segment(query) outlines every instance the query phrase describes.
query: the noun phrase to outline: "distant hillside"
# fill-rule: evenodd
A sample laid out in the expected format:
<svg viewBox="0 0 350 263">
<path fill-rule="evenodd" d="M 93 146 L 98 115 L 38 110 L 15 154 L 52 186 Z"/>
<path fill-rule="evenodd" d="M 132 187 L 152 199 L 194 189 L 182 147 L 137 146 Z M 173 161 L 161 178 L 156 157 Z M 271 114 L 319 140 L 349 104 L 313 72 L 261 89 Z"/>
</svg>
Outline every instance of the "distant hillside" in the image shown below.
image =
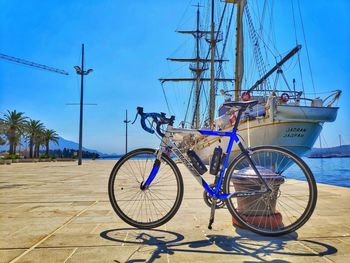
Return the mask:
<svg viewBox="0 0 350 263">
<path fill-rule="evenodd" d="M 67 140 L 61 137 L 59 137 L 58 144 L 51 142 L 50 142 L 49 146 L 50 150 L 59 150 L 57 149 L 63 150 L 64 148 L 78 150 L 79 146 L 79 144 L 75 142 Z M 85 151 L 88 151 L 93 153 L 97 153 L 101 155 L 105 155 L 104 154 L 96 150 L 90 149 L 83 147 L 84 152 Z M 9 147 L 7 146 L 9 145 L 3 145 L 1 146 L 0 147 L 0 151 L 7 151 Z M 23 139 L 21 142 L 23 146 L 21 147 L 26 147 L 27 145 L 27 144 Z"/>
<path fill-rule="evenodd" d="M 341 157 L 350 157 L 350 145 L 343 145 L 341 146 L 334 147 L 328 148 L 314 148 L 308 152 L 305 156 L 311 158 L 322 158 Z"/>
</svg>

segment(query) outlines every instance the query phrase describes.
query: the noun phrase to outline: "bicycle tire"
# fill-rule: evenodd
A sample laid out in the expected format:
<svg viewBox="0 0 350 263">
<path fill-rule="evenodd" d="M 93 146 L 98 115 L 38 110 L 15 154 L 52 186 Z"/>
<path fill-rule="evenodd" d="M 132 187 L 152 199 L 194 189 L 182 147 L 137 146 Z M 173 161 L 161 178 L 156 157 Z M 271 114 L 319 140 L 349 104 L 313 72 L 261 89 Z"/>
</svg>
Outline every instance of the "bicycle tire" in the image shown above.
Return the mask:
<svg viewBox="0 0 350 263">
<path fill-rule="evenodd" d="M 292 152 L 284 148 L 273 146 L 260 146 L 249 149 L 249 155 L 261 174 L 266 172 L 265 180 L 273 190 L 271 193 L 260 194 L 252 197 L 233 197 L 226 199 L 226 205 L 231 214 L 236 225 L 246 228 L 258 234 L 269 236 L 278 236 L 287 234 L 295 231 L 305 224 L 311 216 L 315 208 L 317 200 L 317 186 L 313 175 L 310 169 L 302 159 Z M 257 183 L 257 177 L 253 175 L 246 156 L 242 153 L 232 161 L 226 171 L 224 181 L 224 189 L 226 193 L 231 193 L 230 186 L 238 189 L 243 187 L 245 191 L 257 190 L 263 182 Z M 284 157 L 280 161 L 283 165 L 283 167 L 276 166 L 278 159 L 272 154 L 279 154 Z M 270 163 L 266 163 L 267 158 L 270 158 Z M 244 168 L 244 160 L 248 165 Z M 309 196 L 303 200 L 304 194 Z M 265 163 L 263 164 L 263 157 L 265 156 Z M 293 218 L 297 218 L 294 222 Z"/>
<path fill-rule="evenodd" d="M 177 166 L 171 158 L 163 154 L 161 158 L 161 163 L 158 174 L 148 189 L 141 189 L 140 186 L 145 180 L 145 176 L 149 173 L 153 166 L 154 161 L 148 162 L 145 158 L 149 156 L 152 160 L 155 160 L 157 151 L 155 149 L 141 148 L 130 152 L 123 156 L 115 165 L 110 175 L 108 186 L 109 198 L 112 206 L 117 215 L 125 222 L 130 225 L 138 228 L 145 229 L 155 228 L 164 224 L 170 220 L 177 212 L 181 204 L 183 197 L 183 181 L 182 176 Z M 170 194 L 169 188 L 176 186 L 176 192 L 173 203 L 168 207 L 166 202 L 170 199 L 169 194 Z M 128 198 L 127 194 L 128 189 L 139 194 L 140 199 L 133 197 Z M 125 206 L 130 202 L 132 206 L 136 205 L 132 214 Z M 168 168 L 170 175 L 165 174 L 163 167 Z M 161 178 L 166 185 L 159 184 Z M 169 180 L 169 176 L 173 176 L 174 181 Z M 161 212 L 162 209 L 170 211 Z M 170 183 L 176 182 L 171 187 Z M 156 211 L 152 215 L 152 209 Z M 141 217 L 145 214 L 145 220 Z M 121 201 L 122 197 L 126 200 Z M 166 194 L 161 191 L 167 191 Z M 154 192 L 158 189 L 157 194 Z M 144 167 L 144 171 L 140 170 Z M 159 190 L 162 186 L 163 190 Z M 156 217 L 159 213 L 159 218 Z M 137 169 L 136 173 L 133 171 Z"/>
</svg>

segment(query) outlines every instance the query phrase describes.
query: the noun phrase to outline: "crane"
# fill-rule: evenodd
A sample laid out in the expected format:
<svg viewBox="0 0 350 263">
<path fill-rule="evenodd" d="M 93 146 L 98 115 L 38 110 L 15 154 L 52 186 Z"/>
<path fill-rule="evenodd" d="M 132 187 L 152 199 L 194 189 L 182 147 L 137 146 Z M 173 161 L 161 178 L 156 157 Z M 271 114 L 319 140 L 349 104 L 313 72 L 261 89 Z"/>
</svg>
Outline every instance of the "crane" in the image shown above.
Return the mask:
<svg viewBox="0 0 350 263">
<path fill-rule="evenodd" d="M 3 54 L 0 53 L 0 59 L 2 59 L 17 63 L 26 65 L 32 67 L 41 69 L 65 75 L 69 75 L 69 73 L 63 70 L 51 67 L 33 62 L 32 62 L 22 59 L 10 56 Z"/>
</svg>

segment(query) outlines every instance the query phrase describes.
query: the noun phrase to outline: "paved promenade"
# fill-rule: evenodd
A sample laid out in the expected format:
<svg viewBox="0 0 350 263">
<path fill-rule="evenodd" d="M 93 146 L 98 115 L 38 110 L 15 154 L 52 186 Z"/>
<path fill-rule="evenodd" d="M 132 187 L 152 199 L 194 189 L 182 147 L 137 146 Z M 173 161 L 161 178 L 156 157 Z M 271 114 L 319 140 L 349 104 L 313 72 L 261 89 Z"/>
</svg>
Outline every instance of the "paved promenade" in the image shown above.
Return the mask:
<svg viewBox="0 0 350 263">
<path fill-rule="evenodd" d="M 284 237 L 276 238 L 261 237 L 244 230 L 232 228 L 229 210 L 223 209 L 217 211 L 212 232 L 207 227 L 210 210 L 202 200 L 202 190 L 193 177 L 182 169 L 185 185 L 184 201 L 178 213 L 169 223 L 155 230 L 146 231 L 134 229 L 121 221 L 114 213 L 109 203 L 107 191 L 107 181 L 115 161 L 87 161 L 79 168 L 76 163 L 22 163 L 0 166 L 0 262 L 157 262 L 314 262 L 349 262 L 350 256 L 350 189 L 318 184 L 319 193 L 318 204 L 313 216 L 307 224 L 297 232 Z"/>
</svg>

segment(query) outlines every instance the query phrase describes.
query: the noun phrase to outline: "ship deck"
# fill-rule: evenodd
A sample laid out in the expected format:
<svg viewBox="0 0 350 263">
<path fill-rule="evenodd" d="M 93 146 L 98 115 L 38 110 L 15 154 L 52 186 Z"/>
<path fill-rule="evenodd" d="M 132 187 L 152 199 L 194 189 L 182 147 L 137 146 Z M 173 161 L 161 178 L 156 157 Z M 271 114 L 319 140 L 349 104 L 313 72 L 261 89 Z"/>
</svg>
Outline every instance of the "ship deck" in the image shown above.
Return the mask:
<svg viewBox="0 0 350 263">
<path fill-rule="evenodd" d="M 76 163 L 67 162 L 35 163 L 18 163 L 0 166 L 0 202 L 1 210 L 0 219 L 1 225 L 0 234 L 0 262 L 183 262 L 340 262 L 344 262 L 350 258 L 350 189 L 322 184 L 318 184 L 319 194 L 317 207 L 312 217 L 307 224 L 295 233 L 283 237 L 273 238 L 259 236 L 248 231 L 232 227 L 230 213 L 225 209 L 217 210 L 213 231 L 207 229 L 209 209 L 202 200 L 202 190 L 195 179 L 185 170 L 181 169 L 185 183 L 185 193 L 183 203 L 176 216 L 164 226 L 154 230 L 141 230 L 135 229 L 122 222 L 114 213 L 109 203 L 107 191 L 107 186 L 109 174 L 115 161 L 86 161 L 79 168 Z"/>
</svg>

